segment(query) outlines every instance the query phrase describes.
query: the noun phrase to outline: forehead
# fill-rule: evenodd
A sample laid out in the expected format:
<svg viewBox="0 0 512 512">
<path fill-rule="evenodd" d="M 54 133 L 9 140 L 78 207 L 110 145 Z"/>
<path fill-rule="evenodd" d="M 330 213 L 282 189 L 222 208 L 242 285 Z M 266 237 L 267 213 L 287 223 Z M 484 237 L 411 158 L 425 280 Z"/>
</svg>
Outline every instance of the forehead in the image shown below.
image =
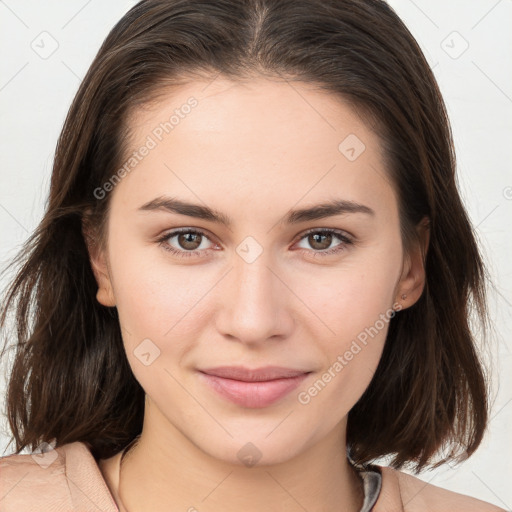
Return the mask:
<svg viewBox="0 0 512 512">
<path fill-rule="evenodd" d="M 171 90 L 159 97 L 158 101 L 134 111 L 128 122 L 132 132 L 129 159 L 132 152 L 140 154 L 114 192 L 140 204 L 165 193 L 202 201 L 218 207 L 236 199 L 239 205 L 254 205 L 256 200 L 261 204 L 290 207 L 299 202 L 309 203 L 319 198 L 342 198 L 359 202 L 373 195 L 373 207 L 379 210 L 379 203 L 394 201 L 394 194 L 385 170 L 378 137 L 346 102 L 333 94 L 301 82 L 272 81 L 264 78 L 241 83 L 219 78 L 209 81 L 195 81 Z"/>
</svg>

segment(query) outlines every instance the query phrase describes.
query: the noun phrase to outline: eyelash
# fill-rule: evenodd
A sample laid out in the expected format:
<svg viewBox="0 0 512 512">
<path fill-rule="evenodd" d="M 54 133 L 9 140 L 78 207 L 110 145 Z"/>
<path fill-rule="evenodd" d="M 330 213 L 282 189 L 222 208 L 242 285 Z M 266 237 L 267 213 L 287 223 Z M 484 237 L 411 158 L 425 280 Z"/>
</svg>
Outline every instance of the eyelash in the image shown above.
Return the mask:
<svg viewBox="0 0 512 512">
<path fill-rule="evenodd" d="M 197 229 L 187 228 L 182 228 L 184 229 L 175 230 L 160 237 L 157 241 L 163 249 L 179 257 L 202 257 L 201 252 L 207 253 L 212 249 L 207 249 L 202 251 L 198 250 L 190 251 L 178 250 L 169 245 L 168 241 L 177 235 L 184 233 L 191 233 L 200 235 L 211 241 L 205 232 Z M 313 250 L 314 257 L 318 256 L 323 257 L 342 252 L 345 250 L 347 245 L 352 245 L 353 241 L 342 231 L 331 229 L 315 229 L 315 228 L 306 232 L 300 237 L 299 242 L 311 234 L 331 234 L 335 236 L 343 242 L 333 248 L 321 251 L 317 251 Z M 301 251 L 311 252 L 310 250 L 304 249 L 298 249 Z"/>
</svg>

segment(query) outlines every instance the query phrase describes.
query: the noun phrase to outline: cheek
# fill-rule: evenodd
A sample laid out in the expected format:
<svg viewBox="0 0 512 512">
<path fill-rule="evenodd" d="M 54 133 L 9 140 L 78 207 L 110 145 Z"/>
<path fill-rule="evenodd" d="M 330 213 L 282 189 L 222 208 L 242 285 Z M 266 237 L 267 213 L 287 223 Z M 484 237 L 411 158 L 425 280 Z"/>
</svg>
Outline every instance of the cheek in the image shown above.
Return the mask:
<svg viewBox="0 0 512 512">
<path fill-rule="evenodd" d="M 341 418 L 345 416 L 361 397 L 373 378 L 381 357 L 390 323 L 395 314 L 380 301 L 376 301 L 372 304 L 368 301 L 354 310 L 351 304 L 342 305 L 332 312 L 330 325 L 334 326 L 335 334 L 328 336 L 316 336 L 317 343 L 324 357 L 324 365 L 318 372 L 315 380 L 309 383 L 307 387 L 300 389 L 296 399 L 300 404 L 308 406 L 308 413 L 316 417 L 322 417 L 326 428 L 331 427 Z"/>
<path fill-rule="evenodd" d="M 126 350 L 131 361 L 142 349 L 144 340 L 150 350 L 165 356 L 155 360 L 154 368 L 164 364 L 178 364 L 188 352 L 194 348 L 197 340 L 201 339 L 200 333 L 204 326 L 204 319 L 211 304 L 208 299 L 213 296 L 212 289 L 219 278 L 216 270 L 207 265 L 186 266 L 173 263 L 162 249 L 134 244 L 121 245 L 113 236 L 111 244 L 111 265 L 116 303 Z"/>
<path fill-rule="evenodd" d="M 381 329 L 381 314 L 391 314 L 391 308 L 395 300 L 395 288 L 401 271 L 401 259 L 400 246 L 389 242 L 374 245 L 366 251 L 353 252 L 337 266 L 317 270 L 313 279 L 307 269 L 302 273 L 294 273 L 294 289 L 300 290 L 300 296 L 304 303 L 308 305 L 318 321 L 311 323 L 320 339 L 330 339 L 330 347 L 337 346 L 343 349 L 342 344 L 355 337 L 361 332 L 377 323 Z"/>
<path fill-rule="evenodd" d="M 329 410 L 345 414 L 357 401 L 370 383 L 380 360 L 390 323 L 395 314 L 392 308 L 395 299 L 394 292 L 401 268 L 400 250 L 390 244 L 382 245 L 367 253 L 355 262 L 341 266 L 334 271 L 317 275 L 314 286 L 303 297 L 304 302 L 311 306 L 312 311 L 318 312 L 318 321 L 310 322 L 310 337 L 315 340 L 324 356 L 324 366 L 317 379 L 298 399 L 300 403 L 306 404 L 315 400 L 319 403 L 330 402 Z M 319 400 L 314 397 L 322 395 Z"/>
</svg>

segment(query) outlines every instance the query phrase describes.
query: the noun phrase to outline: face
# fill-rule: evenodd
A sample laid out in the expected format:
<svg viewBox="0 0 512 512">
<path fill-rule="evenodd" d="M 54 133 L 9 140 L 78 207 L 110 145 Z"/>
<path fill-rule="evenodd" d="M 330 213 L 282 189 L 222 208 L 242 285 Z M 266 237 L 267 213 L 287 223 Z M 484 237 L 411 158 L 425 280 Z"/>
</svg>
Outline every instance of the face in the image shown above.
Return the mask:
<svg viewBox="0 0 512 512">
<path fill-rule="evenodd" d="M 133 152 L 111 193 L 107 251 L 91 258 L 99 286 L 97 298 L 105 306 L 117 306 L 128 362 L 147 396 L 146 422 L 162 436 L 183 436 L 209 456 L 239 464 L 245 456 L 260 458 L 260 464 L 283 462 L 325 439 L 344 439 L 347 414 L 370 384 L 382 352 L 393 308 L 407 308 L 421 292 L 422 277 L 414 258 L 404 253 L 400 233 L 397 198 L 385 170 L 378 138 L 349 106 L 336 97 L 303 84 L 258 80 L 239 85 L 219 78 L 212 83 L 195 82 L 175 90 L 158 103 L 136 112 L 131 119 Z M 202 371 L 222 366 L 240 366 L 250 370 L 274 365 L 298 371 L 300 375 L 257 384 L 206 375 Z M 313 208 L 337 203 L 339 210 Z"/>
</svg>

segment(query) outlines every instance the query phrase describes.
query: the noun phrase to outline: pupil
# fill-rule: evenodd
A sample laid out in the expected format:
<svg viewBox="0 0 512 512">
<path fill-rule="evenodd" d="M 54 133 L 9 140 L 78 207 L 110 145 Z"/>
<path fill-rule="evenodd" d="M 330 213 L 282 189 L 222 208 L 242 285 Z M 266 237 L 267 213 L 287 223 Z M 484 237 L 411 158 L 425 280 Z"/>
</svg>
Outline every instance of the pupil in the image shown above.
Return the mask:
<svg viewBox="0 0 512 512">
<path fill-rule="evenodd" d="M 182 244 L 182 240 L 180 240 L 180 244 L 184 247 L 188 249 L 195 249 L 198 245 L 197 240 L 200 236 L 196 233 L 186 233 L 181 235 L 181 238 L 185 240 Z M 189 244 L 193 244 L 190 247 Z M 195 242 L 194 238 L 196 238 Z"/>
<path fill-rule="evenodd" d="M 322 238 L 327 239 L 327 243 L 326 244 L 324 239 L 324 247 L 320 247 L 320 249 L 324 249 L 330 246 L 330 238 L 333 236 L 329 234 L 324 234 L 318 233 L 312 235 L 313 238 L 315 243 L 319 242 L 319 238 L 324 237 Z"/>
</svg>

